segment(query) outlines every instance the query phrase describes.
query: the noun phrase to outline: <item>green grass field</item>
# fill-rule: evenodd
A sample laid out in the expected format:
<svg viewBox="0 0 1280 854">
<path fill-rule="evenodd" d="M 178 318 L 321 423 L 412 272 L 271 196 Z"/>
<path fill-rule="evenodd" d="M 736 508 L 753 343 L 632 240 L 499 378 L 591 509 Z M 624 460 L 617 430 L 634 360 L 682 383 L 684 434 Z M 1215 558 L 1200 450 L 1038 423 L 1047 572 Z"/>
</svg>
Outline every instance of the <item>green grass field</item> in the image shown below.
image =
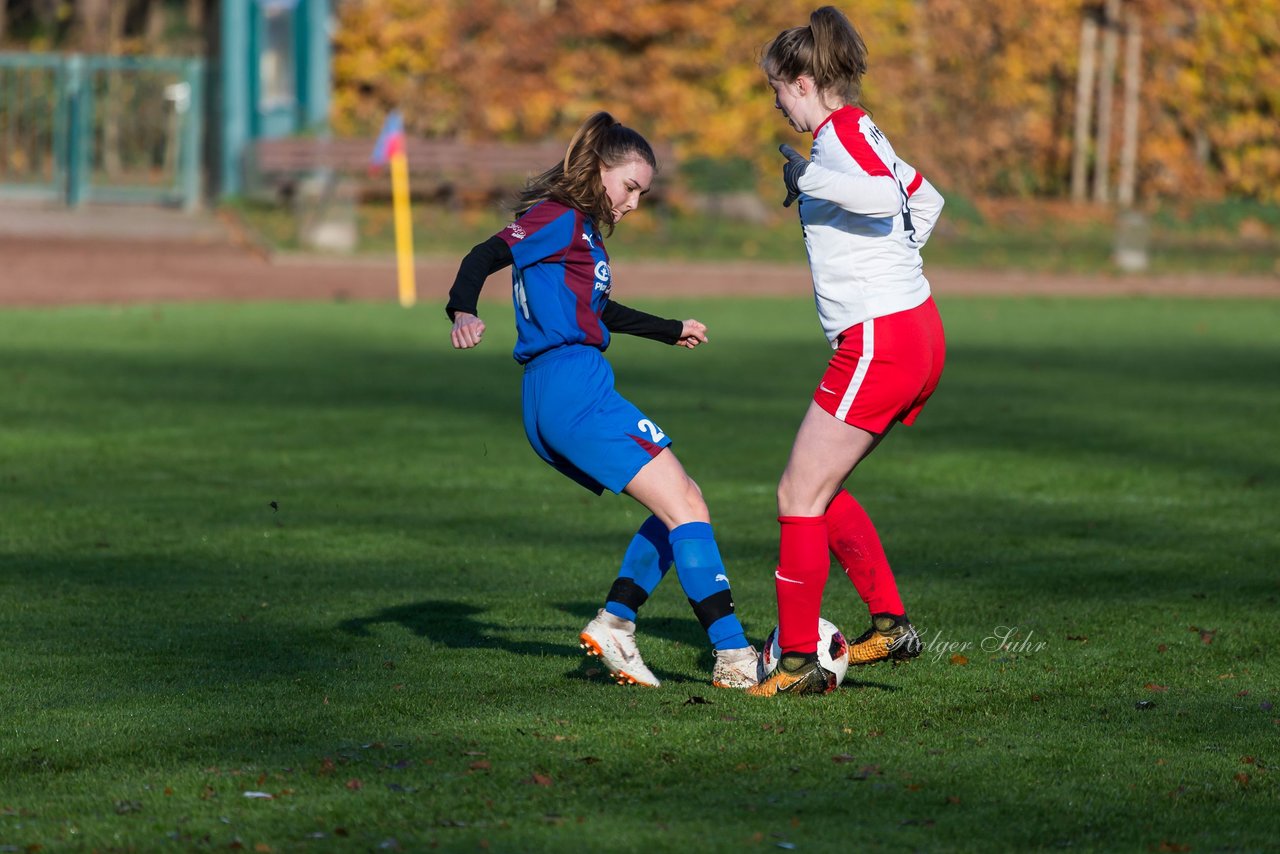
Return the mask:
<svg viewBox="0 0 1280 854">
<path fill-rule="evenodd" d="M 909 666 L 860 669 L 830 697 L 758 700 L 709 686 L 710 651 L 673 577 L 641 613 L 640 648 L 665 685 L 657 691 L 613 686 L 580 656 L 575 634 L 600 604 L 642 512 L 626 498 L 594 498 L 538 461 L 522 437 L 509 308 L 495 304 L 484 348 L 454 353 L 439 306 L 331 304 L 79 308 L 0 312 L 0 674 L 0 851 L 256 850 L 735 851 L 1275 850 L 1280 683 L 1276 664 L 1280 483 L 1280 302 L 940 299 L 951 345 L 944 384 L 916 427 L 898 430 L 850 481 L 878 525 L 927 651 Z M 758 644 L 773 625 L 774 483 L 827 352 L 809 300 L 638 302 L 642 307 L 709 323 L 712 343 L 693 352 L 622 338 L 611 350 L 621 390 L 675 437 L 678 453 L 708 496 L 746 630 Z M 837 570 L 823 612 L 851 635 L 864 628 L 865 610 Z"/>
</svg>

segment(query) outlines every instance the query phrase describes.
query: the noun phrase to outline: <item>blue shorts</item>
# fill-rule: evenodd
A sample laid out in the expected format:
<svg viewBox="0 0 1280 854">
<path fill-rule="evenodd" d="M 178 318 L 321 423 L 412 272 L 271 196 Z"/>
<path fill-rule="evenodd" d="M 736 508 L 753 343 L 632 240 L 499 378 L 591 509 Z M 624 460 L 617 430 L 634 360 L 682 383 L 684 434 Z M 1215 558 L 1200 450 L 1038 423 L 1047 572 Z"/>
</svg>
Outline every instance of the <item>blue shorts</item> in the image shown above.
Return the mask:
<svg viewBox="0 0 1280 854">
<path fill-rule="evenodd" d="M 672 442 L 653 422 L 615 390 L 613 370 L 600 351 L 590 346 L 568 345 L 551 350 L 526 363 L 523 380 L 523 419 L 526 435 L 535 452 L 559 471 L 598 495 L 606 489 L 620 494 L 641 468 Z"/>
</svg>

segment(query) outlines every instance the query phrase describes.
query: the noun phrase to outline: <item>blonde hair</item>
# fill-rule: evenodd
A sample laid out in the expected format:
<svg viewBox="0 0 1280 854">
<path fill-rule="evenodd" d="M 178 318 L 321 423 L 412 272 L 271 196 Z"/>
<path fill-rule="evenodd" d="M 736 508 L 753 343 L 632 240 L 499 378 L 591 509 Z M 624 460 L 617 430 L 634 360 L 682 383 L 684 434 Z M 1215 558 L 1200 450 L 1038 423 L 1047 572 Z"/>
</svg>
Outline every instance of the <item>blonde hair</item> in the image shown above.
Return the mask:
<svg viewBox="0 0 1280 854">
<path fill-rule="evenodd" d="M 809 25 L 784 30 L 766 46 L 759 65 L 770 78 L 791 82 L 803 75 L 812 76 L 820 94 L 836 96 L 843 104 L 858 104 L 861 96 L 861 80 L 867 69 L 867 48 L 862 38 L 847 17 L 833 6 L 824 6 L 811 13 Z"/>
<path fill-rule="evenodd" d="M 518 216 L 540 201 L 553 199 L 583 212 L 608 236 L 612 234 L 614 225 L 610 201 L 601 179 L 601 169 L 616 167 L 635 158 L 643 159 L 656 172 L 657 162 L 651 146 L 640 133 L 619 123 L 607 112 L 601 111 L 590 116 L 575 133 L 569 143 L 562 161 L 529 181 L 518 197 L 514 208 Z"/>
</svg>

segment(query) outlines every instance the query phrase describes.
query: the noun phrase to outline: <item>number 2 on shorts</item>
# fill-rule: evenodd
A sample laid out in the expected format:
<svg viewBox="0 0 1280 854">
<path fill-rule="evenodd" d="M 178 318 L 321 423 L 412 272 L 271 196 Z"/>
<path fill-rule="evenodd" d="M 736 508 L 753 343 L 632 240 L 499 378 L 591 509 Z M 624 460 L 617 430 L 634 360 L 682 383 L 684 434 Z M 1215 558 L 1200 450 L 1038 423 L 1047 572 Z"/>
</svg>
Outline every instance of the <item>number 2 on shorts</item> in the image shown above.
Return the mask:
<svg viewBox="0 0 1280 854">
<path fill-rule="evenodd" d="M 646 418 L 640 420 L 637 424 L 638 429 L 650 435 L 654 443 L 660 442 L 666 435 L 650 420 Z"/>
</svg>

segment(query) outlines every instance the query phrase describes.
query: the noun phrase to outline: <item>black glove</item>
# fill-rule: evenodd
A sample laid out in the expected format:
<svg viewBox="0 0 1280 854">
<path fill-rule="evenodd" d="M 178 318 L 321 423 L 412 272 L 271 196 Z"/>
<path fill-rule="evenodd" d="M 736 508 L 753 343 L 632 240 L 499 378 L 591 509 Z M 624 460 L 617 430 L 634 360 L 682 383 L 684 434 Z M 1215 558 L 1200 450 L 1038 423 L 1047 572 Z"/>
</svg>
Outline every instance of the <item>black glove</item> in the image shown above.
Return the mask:
<svg viewBox="0 0 1280 854">
<path fill-rule="evenodd" d="M 810 163 L 788 144 L 783 144 L 779 146 L 780 153 L 788 160 L 783 166 L 783 178 L 787 191 L 787 195 L 783 203 L 784 207 L 788 207 L 797 199 L 801 192 L 798 186 L 798 182 Z"/>
</svg>

